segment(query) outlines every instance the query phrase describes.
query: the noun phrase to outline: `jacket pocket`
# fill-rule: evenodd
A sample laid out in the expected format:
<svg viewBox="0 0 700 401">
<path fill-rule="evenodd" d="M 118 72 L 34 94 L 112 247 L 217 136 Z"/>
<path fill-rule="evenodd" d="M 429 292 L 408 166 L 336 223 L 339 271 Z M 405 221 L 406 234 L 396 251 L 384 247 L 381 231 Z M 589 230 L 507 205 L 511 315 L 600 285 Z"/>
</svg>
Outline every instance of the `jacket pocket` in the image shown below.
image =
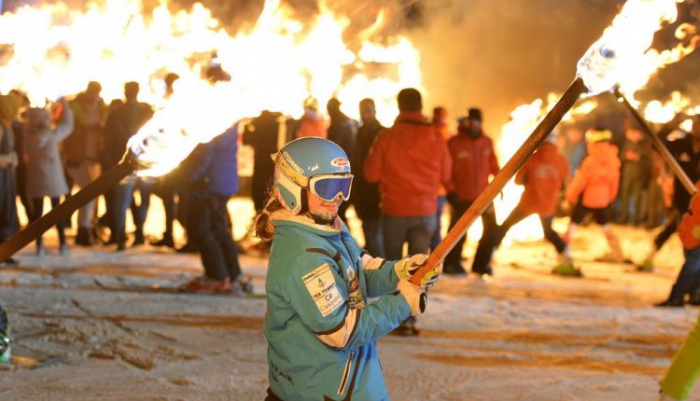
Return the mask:
<svg viewBox="0 0 700 401">
<path fill-rule="evenodd" d="M 348 356 L 341 379 L 338 389 L 337 394 L 340 395 L 344 394 L 347 388 L 348 380 L 347 381 L 351 368 L 352 362 L 354 355 L 354 351 L 351 351 Z"/>
</svg>

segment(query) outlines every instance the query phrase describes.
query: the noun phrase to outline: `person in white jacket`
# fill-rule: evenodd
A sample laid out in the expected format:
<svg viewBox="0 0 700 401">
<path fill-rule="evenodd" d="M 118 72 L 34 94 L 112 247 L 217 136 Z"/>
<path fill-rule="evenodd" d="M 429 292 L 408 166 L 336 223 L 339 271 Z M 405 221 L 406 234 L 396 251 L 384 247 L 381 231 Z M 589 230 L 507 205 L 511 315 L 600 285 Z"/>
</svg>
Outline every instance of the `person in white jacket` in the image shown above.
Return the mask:
<svg viewBox="0 0 700 401">
<path fill-rule="evenodd" d="M 39 219 L 43 214 L 44 197 L 49 197 L 52 207 L 56 207 L 60 202 L 60 197 L 67 194 L 69 190 L 66 180 L 59 150 L 59 143 L 65 139 L 73 130 L 73 113 L 65 100 L 61 99 L 58 103 L 63 109 L 61 118 L 54 125 L 48 110 L 44 108 L 30 108 L 25 113 L 24 155 L 27 166 L 27 173 L 26 196 L 32 200 L 32 209 L 29 214 L 31 222 Z M 69 253 L 65 232 L 65 221 L 57 224 L 60 254 L 64 255 Z M 46 252 L 41 235 L 36 240 L 37 254 L 42 257 Z"/>
</svg>

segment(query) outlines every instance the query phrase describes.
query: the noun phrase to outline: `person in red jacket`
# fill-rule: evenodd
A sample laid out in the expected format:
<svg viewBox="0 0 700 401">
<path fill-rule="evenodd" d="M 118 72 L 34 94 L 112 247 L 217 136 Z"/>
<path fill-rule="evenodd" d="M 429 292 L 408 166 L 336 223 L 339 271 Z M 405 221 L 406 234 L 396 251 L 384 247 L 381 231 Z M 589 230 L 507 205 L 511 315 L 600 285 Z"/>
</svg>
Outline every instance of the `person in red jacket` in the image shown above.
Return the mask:
<svg viewBox="0 0 700 401">
<path fill-rule="evenodd" d="M 404 243 L 408 243 L 408 253 L 411 255 L 429 252 L 431 240 L 437 225 L 436 218 L 438 192 L 441 184 L 449 183 L 452 166 L 445 139 L 436 131 L 434 126 L 422 113 L 422 97 L 418 90 L 411 88 L 400 90 L 398 97 L 399 114 L 393 126 L 381 134 L 364 162 L 364 171 L 366 182 L 379 182 L 381 202 L 383 239 L 385 256 L 387 260 L 401 259 Z M 417 334 L 412 321 L 402 327 L 404 334 Z"/>
<path fill-rule="evenodd" d="M 518 204 L 498 229 L 494 239 L 494 246 L 499 246 L 506 233 L 516 224 L 532 214 L 538 214 L 543 230 L 545 238 L 554 245 L 559 256 L 558 265 L 572 265 L 572 261 L 567 244 L 562 239 L 552 228 L 552 221 L 556 210 L 558 197 L 564 186 L 569 174 L 569 167 L 567 161 L 556 146 L 557 134 L 553 131 L 517 173 L 515 179 L 515 183 L 524 186 L 524 191 Z"/>
<path fill-rule="evenodd" d="M 498 173 L 500 169 L 494 150 L 492 140 L 484 134 L 482 127 L 482 111 L 474 107 L 468 110 L 468 117 L 459 119 L 458 134 L 448 141 L 448 148 L 453 162 L 451 186 L 451 190 L 448 194 L 448 201 L 452 207 L 450 229 L 454 226 L 458 220 L 486 187 L 490 176 Z M 492 204 L 482 214 L 483 233 L 478 245 L 472 266 L 472 272 L 484 277 L 492 275 L 492 270 L 489 265 L 493 244 L 493 236 L 497 228 L 495 210 Z M 461 265 L 461 255 L 467 236 L 463 236 L 453 249 L 446 257 L 443 270 L 445 274 L 465 274 L 464 270 Z"/>
<path fill-rule="evenodd" d="M 609 253 L 598 260 L 617 263 L 625 261 L 617 237 L 612 231 L 609 224 L 611 219 L 610 206 L 616 198 L 618 190 L 620 174 L 620 162 L 617 156 L 618 148 L 610 143 L 612 136 L 612 131 L 598 128 L 590 128 L 585 135 L 589 155 L 584 159 L 580 168 L 575 174 L 564 198 L 569 205 L 575 205 L 571 217 L 571 221 L 564 240 L 568 243 L 578 226 L 588 214 L 593 214 L 595 221 L 602 227 L 610 249 Z M 556 267 L 553 273 L 564 275 L 580 275 L 579 271 L 570 265 Z"/>
</svg>

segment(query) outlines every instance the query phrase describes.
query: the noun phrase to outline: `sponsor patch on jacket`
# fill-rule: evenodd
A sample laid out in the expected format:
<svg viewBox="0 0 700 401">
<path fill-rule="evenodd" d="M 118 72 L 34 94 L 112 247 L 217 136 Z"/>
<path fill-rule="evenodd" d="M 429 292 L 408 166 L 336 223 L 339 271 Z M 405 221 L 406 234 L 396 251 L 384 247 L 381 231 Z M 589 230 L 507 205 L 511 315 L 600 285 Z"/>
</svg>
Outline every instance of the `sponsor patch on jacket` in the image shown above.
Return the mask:
<svg viewBox="0 0 700 401">
<path fill-rule="evenodd" d="M 301 278 L 304 283 L 311 296 L 323 317 L 328 315 L 340 307 L 344 302 L 342 297 L 336 285 L 336 282 L 330 267 L 327 262 Z"/>
</svg>

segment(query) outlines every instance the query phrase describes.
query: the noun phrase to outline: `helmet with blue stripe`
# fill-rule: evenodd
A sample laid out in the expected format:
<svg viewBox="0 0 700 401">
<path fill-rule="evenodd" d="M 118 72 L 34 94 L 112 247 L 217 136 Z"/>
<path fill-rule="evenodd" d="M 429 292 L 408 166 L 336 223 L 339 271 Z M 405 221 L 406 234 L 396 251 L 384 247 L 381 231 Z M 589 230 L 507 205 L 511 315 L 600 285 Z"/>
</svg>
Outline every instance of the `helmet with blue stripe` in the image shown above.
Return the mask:
<svg viewBox="0 0 700 401">
<path fill-rule="evenodd" d="M 343 149 L 334 142 L 316 137 L 303 137 L 287 143 L 274 157 L 275 163 L 275 171 L 274 184 L 278 199 L 286 209 L 297 215 L 301 212 L 305 203 L 303 189 L 307 190 L 325 200 L 330 201 L 340 196 L 345 200 L 349 198 L 352 180 L 351 167 L 347 156 Z"/>
</svg>

